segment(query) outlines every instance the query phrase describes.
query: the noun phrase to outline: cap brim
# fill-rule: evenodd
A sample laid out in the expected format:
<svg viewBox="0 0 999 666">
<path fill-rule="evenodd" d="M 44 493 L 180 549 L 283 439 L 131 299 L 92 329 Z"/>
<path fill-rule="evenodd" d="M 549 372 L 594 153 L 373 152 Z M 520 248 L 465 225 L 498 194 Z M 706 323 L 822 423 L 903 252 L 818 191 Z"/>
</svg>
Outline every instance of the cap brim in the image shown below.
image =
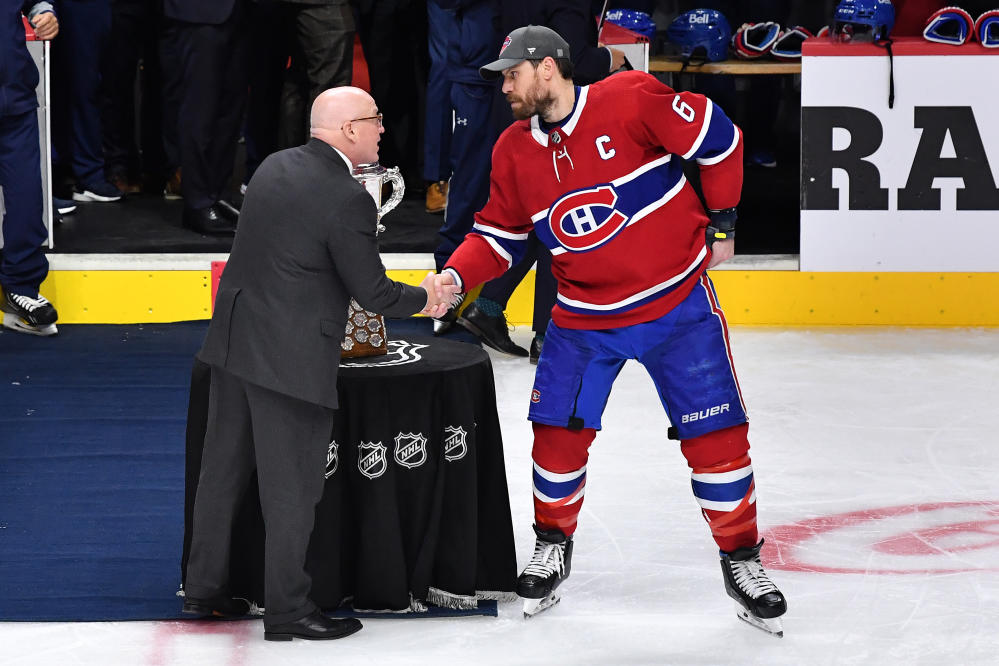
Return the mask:
<svg viewBox="0 0 999 666">
<path fill-rule="evenodd" d="M 499 59 L 493 62 L 483 66 L 479 70 L 480 76 L 484 79 L 489 80 L 493 80 L 501 76 L 503 70 L 516 66 L 524 60 L 520 59 L 506 58 L 508 59 Z"/>
</svg>

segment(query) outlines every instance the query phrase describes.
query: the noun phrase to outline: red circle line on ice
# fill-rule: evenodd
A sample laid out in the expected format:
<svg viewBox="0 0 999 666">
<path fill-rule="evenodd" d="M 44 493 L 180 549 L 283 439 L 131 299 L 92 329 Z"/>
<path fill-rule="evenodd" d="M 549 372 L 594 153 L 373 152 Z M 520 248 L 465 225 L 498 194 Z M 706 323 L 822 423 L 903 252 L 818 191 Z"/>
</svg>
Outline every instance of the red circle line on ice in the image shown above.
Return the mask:
<svg viewBox="0 0 999 666">
<path fill-rule="evenodd" d="M 863 510 L 814 518 L 765 530 L 766 545 L 761 554 L 765 567 L 781 570 L 827 573 L 893 574 L 955 573 L 969 571 L 999 571 L 999 502 L 985 501 L 981 502 L 943 502 L 914 504 Z M 869 553 L 856 552 L 856 562 L 868 565 L 863 567 L 837 566 L 823 563 L 817 547 L 809 547 L 806 542 L 818 538 L 833 538 L 832 533 L 838 530 L 869 529 L 881 522 L 884 530 L 869 547 Z M 913 567 L 879 567 L 870 559 L 877 556 L 891 558 L 896 565 L 900 556 L 913 558 Z M 890 525 L 890 520 L 910 518 L 918 513 L 925 524 L 913 529 Z M 926 559 L 935 556 L 942 558 L 939 566 L 927 566 Z M 962 519 L 954 520 L 954 511 L 965 514 Z M 978 567 L 971 561 L 980 555 Z M 935 518 L 933 513 L 947 512 Z"/>
</svg>

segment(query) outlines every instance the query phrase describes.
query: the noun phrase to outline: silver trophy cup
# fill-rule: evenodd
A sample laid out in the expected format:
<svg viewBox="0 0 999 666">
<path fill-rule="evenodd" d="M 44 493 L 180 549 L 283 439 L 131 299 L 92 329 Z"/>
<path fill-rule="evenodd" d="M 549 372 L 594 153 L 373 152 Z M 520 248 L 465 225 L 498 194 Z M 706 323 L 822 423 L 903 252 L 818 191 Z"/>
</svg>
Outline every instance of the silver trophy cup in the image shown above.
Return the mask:
<svg viewBox="0 0 999 666">
<path fill-rule="evenodd" d="M 387 340 L 384 319 L 381 315 L 365 310 L 352 298 L 349 303 L 344 338 L 342 345 L 342 357 L 351 358 L 387 354 Z M 389 169 L 377 163 L 356 165 L 351 175 L 362 184 L 374 200 L 378 213 L 376 227 L 376 234 L 386 230 L 380 221 L 382 217 L 396 207 L 403 197 L 405 185 L 397 166 Z M 382 199 L 383 188 L 386 182 L 391 183 L 392 189 L 391 194 L 383 204 Z"/>
<path fill-rule="evenodd" d="M 353 177 L 360 182 L 374 199 L 378 212 L 378 219 L 377 232 L 382 232 L 386 229 L 380 222 L 381 218 L 396 207 L 403 198 L 405 188 L 405 184 L 397 166 L 388 169 L 377 163 L 370 163 L 357 165 L 352 172 Z M 383 187 L 386 182 L 391 183 L 392 187 L 391 195 L 383 204 L 382 199 Z"/>
</svg>

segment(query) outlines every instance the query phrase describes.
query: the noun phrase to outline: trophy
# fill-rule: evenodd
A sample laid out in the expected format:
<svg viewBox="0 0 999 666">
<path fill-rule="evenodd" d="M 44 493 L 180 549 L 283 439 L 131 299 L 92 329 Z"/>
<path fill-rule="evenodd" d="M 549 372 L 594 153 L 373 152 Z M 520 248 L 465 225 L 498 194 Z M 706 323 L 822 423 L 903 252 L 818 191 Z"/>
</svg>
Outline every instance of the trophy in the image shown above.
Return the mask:
<svg viewBox="0 0 999 666">
<path fill-rule="evenodd" d="M 349 302 L 345 332 L 345 337 L 341 345 L 343 358 L 354 358 L 387 354 L 387 335 L 384 319 L 381 315 L 363 309 L 352 297 Z M 356 166 L 352 173 L 353 177 L 362 184 L 374 200 L 377 210 L 376 235 L 386 229 L 380 222 L 382 217 L 396 207 L 403 197 L 405 186 L 398 167 L 387 169 L 376 162 Z M 391 182 L 391 196 L 382 204 L 384 186 Z"/>
</svg>

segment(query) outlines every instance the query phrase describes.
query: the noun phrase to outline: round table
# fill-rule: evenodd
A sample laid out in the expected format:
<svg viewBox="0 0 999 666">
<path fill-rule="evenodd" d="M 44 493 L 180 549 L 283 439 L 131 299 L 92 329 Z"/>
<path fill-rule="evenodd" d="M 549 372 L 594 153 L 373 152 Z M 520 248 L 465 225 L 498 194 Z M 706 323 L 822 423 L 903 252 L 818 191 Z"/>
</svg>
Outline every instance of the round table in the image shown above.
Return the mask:
<svg viewBox="0 0 999 666">
<path fill-rule="evenodd" d="M 485 351 L 474 345 L 428 337 L 409 336 L 388 341 L 388 355 L 342 360 L 338 376 L 339 406 L 328 452 L 324 495 L 319 504 L 306 567 L 313 576 L 312 599 L 323 608 L 333 609 L 350 596 L 356 609 L 401 610 L 412 607 L 412 599 L 459 606 L 474 605 L 475 596 L 511 592 L 515 586 L 516 564 L 511 516 L 491 363 Z M 230 579 L 232 593 L 263 605 L 263 526 L 254 479 L 234 528 Z M 192 383 L 187 439 L 186 527 L 182 569 L 186 564 L 190 540 L 190 521 L 203 447 L 211 368 L 196 361 Z"/>
</svg>

